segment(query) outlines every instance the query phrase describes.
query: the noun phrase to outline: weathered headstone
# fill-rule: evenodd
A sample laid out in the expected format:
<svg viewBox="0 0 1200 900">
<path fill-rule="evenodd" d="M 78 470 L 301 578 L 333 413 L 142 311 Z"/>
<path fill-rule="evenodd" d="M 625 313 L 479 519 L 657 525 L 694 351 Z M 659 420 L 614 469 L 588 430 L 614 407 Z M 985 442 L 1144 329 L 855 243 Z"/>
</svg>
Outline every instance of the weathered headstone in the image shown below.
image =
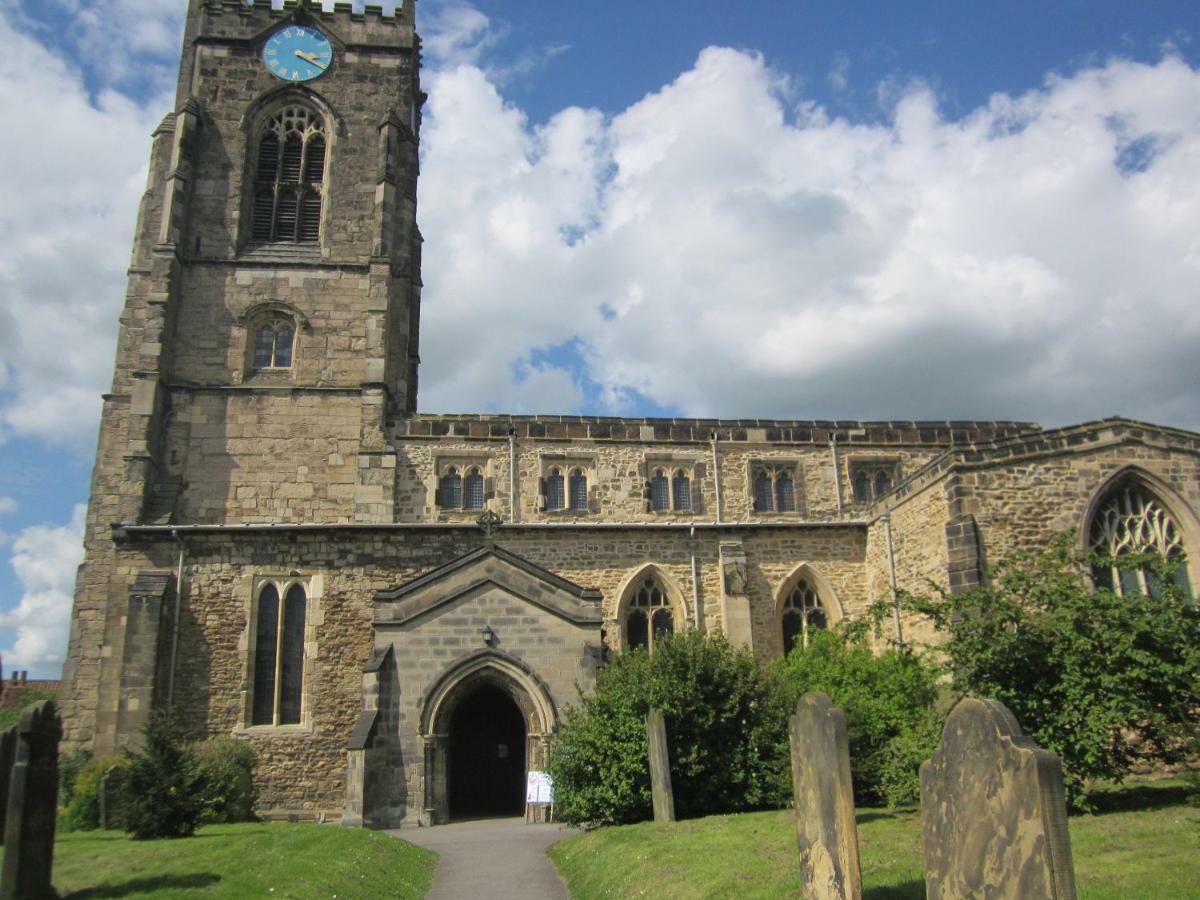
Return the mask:
<svg viewBox="0 0 1200 900">
<path fill-rule="evenodd" d="M 998 700 L 962 699 L 949 716 L 940 743 L 932 758 L 922 765 L 920 773 L 927 897 L 931 900 L 955 900 L 967 897 L 1073 900 L 1076 896 L 1061 766 L 1058 756 L 1035 745 L 1021 730 L 1012 713 Z"/>
<path fill-rule="evenodd" d="M 11 775 L 5 827 L 4 858 L 0 879 L 0 900 L 27 900 L 54 896 L 51 884 L 52 859 L 57 809 L 58 767 L 58 746 L 62 732 L 62 725 L 52 700 L 23 711 L 19 726 L 16 759 Z"/>
<path fill-rule="evenodd" d="M 17 725 L 0 732 L 0 842 L 2 844 L 7 812 L 7 808 L 11 771 L 15 763 L 17 740 Z"/>
<path fill-rule="evenodd" d="M 863 896 L 851 776 L 846 719 L 842 710 L 833 706 L 829 697 L 819 691 L 803 695 L 790 719 L 790 744 L 797 833 L 801 867 L 802 896 L 816 900 L 846 900 Z"/>
<path fill-rule="evenodd" d="M 665 721 L 661 711 L 650 708 L 646 720 L 653 806 L 655 822 L 675 822 L 675 815 Z"/>
</svg>

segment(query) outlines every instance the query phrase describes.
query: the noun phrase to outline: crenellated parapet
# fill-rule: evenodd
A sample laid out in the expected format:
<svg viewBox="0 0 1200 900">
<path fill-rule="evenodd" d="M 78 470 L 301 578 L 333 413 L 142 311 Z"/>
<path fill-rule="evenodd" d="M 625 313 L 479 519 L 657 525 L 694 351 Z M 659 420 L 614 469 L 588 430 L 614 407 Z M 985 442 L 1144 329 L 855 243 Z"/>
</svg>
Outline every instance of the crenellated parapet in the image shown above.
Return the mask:
<svg viewBox="0 0 1200 900">
<path fill-rule="evenodd" d="M 354 4 L 340 0 L 327 6 L 308 0 L 252 0 L 201 0 L 200 10 L 204 20 L 200 33 L 204 37 L 233 39 L 257 35 L 261 30 L 291 19 L 300 22 L 308 21 L 332 31 L 345 47 L 413 47 L 415 37 L 415 0 L 392 4 L 368 3 L 356 11 Z"/>
</svg>

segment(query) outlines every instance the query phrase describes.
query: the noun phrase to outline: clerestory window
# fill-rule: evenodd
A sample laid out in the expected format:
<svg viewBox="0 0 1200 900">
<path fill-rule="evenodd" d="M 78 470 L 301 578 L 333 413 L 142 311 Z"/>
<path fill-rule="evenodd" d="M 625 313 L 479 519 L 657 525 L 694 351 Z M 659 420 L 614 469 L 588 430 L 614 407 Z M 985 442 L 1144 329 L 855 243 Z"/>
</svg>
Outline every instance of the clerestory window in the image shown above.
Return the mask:
<svg viewBox="0 0 1200 900">
<path fill-rule="evenodd" d="M 854 501 L 860 503 L 868 503 L 878 499 L 891 491 L 897 482 L 898 465 L 895 461 L 872 462 L 851 462 L 850 472 Z"/>
<path fill-rule="evenodd" d="M 307 598 L 304 586 L 295 583 L 285 586 L 271 581 L 260 589 L 257 600 L 251 725 L 292 725 L 301 723 L 303 700 L 304 666 L 304 646 Z"/>
<path fill-rule="evenodd" d="M 1157 498 L 1137 481 L 1126 481 L 1115 488 L 1098 508 L 1091 523 L 1089 538 L 1090 549 L 1102 558 L 1092 568 L 1095 583 L 1125 596 L 1137 594 L 1158 595 L 1162 588 L 1161 574 L 1155 561 L 1163 560 L 1176 563 L 1172 576 L 1176 586 L 1185 597 L 1193 596 L 1186 566 L 1182 535 L 1175 521 Z"/>
<path fill-rule="evenodd" d="M 302 105 L 289 105 L 268 120 L 259 134 L 254 181 L 252 240 L 262 242 L 315 243 L 320 239 L 326 156 L 326 134 L 322 118 L 314 111 Z"/>
<path fill-rule="evenodd" d="M 685 512 L 693 510 L 693 503 L 691 477 L 687 469 L 681 468 L 672 470 L 665 468 L 656 468 L 651 471 L 649 482 L 649 497 L 651 510 L 658 512 L 668 511 Z"/>
<path fill-rule="evenodd" d="M 768 465 L 759 465 L 753 471 L 752 486 L 755 512 L 794 512 L 796 508 L 795 488 L 791 468 Z"/>
<path fill-rule="evenodd" d="M 436 503 L 442 509 L 471 511 L 484 509 L 486 502 L 486 484 L 482 469 L 478 466 L 465 466 L 449 465 L 443 471 L 438 482 Z"/>
</svg>

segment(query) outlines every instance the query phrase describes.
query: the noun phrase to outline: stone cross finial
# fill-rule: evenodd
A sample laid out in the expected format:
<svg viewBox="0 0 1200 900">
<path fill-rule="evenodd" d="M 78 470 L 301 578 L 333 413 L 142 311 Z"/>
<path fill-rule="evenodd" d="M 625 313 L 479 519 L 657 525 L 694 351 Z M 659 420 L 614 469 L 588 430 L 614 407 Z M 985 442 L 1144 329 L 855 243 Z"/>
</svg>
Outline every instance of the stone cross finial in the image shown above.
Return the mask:
<svg viewBox="0 0 1200 900">
<path fill-rule="evenodd" d="M 495 533 L 500 526 L 504 524 L 504 520 L 494 510 L 487 510 L 478 518 L 477 523 L 484 532 L 485 541 L 489 544 L 493 543 L 495 539 Z"/>
</svg>

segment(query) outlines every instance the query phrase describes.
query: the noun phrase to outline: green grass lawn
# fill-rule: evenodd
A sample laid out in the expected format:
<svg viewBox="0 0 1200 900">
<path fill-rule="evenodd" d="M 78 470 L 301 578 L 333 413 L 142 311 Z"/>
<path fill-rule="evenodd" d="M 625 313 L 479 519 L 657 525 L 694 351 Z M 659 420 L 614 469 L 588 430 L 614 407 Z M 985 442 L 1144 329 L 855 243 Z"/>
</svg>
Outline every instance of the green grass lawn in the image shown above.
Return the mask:
<svg viewBox="0 0 1200 900">
<path fill-rule="evenodd" d="M 576 900 L 629 897 L 684 898 L 795 898 L 798 890 L 798 861 L 792 815 L 789 811 L 713 817 L 660 827 L 651 823 L 602 829 L 555 844 L 549 852 Z M 1167 784 L 1120 792 L 1102 801 L 1105 813 L 1071 818 L 1070 827 L 1079 895 L 1086 900 L 1200 898 L 1200 809 L 1185 804 L 1180 786 Z M 862 809 L 857 815 L 865 897 L 871 900 L 924 897 L 920 820 L 918 812 Z"/>
<path fill-rule="evenodd" d="M 136 842 L 119 832 L 99 831 L 60 834 L 55 849 L 53 884 L 64 898 L 214 897 L 325 898 L 423 898 L 436 868 L 436 854 L 384 834 L 361 829 L 346 829 L 333 825 L 263 823 L 202 827 L 193 838 Z"/>
</svg>

